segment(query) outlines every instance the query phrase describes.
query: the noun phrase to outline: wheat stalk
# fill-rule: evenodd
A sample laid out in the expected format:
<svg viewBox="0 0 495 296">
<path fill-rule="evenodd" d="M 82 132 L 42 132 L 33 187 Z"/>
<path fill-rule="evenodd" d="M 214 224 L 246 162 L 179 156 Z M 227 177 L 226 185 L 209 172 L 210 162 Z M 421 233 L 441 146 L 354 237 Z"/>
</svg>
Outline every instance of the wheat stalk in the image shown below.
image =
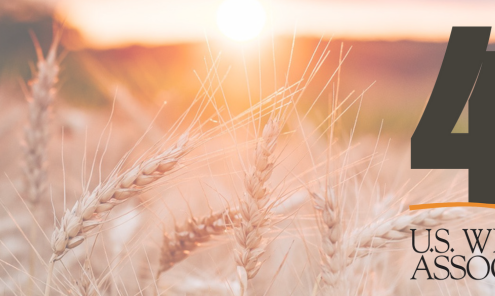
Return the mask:
<svg viewBox="0 0 495 296">
<path fill-rule="evenodd" d="M 155 155 L 135 165 L 123 173 L 100 184 L 91 192 L 84 193 L 71 210 L 67 209 L 61 220 L 60 226 L 55 228 L 51 240 L 51 245 L 53 253 L 49 263 L 49 269 L 45 293 L 45 295 L 49 295 L 50 285 L 54 262 L 61 259 L 69 250 L 75 248 L 83 242 L 88 232 L 101 224 L 104 218 L 113 207 L 129 199 L 138 195 L 150 187 L 155 182 L 175 170 L 178 166 L 179 160 L 186 154 L 191 151 L 195 144 L 196 137 L 190 137 L 188 131 L 181 136 L 173 147 L 161 153 Z"/>
<path fill-rule="evenodd" d="M 247 290 L 247 280 L 252 279 L 258 272 L 262 264 L 258 259 L 265 253 L 266 243 L 262 236 L 268 229 L 270 225 L 270 214 L 271 205 L 269 204 L 270 196 L 266 184 L 272 173 L 274 165 L 273 161 L 271 157 L 275 149 L 280 131 L 279 123 L 273 119 L 269 119 L 263 130 L 262 136 L 255 149 L 254 158 L 254 162 L 248 171 L 244 179 L 245 191 L 244 198 L 241 202 L 240 209 L 241 222 L 240 226 L 235 228 L 235 237 L 239 248 L 235 250 L 235 260 L 238 266 L 237 271 L 239 276 L 243 291 Z"/>
<path fill-rule="evenodd" d="M 55 91 L 54 87 L 58 79 L 59 67 L 56 60 L 57 54 L 58 39 L 55 39 L 45 59 L 37 44 L 38 59 L 36 76 L 29 82 L 30 90 L 28 97 L 29 119 L 28 124 L 25 129 L 25 156 L 26 162 L 25 173 L 27 181 L 28 200 L 33 208 L 37 205 L 40 200 L 46 193 L 47 187 L 46 180 L 47 176 L 46 161 L 46 148 L 49 137 L 48 124 L 50 113 L 50 108 L 54 98 Z"/>
<path fill-rule="evenodd" d="M 25 135 L 24 154 L 25 160 L 24 173 L 26 180 L 26 187 L 28 204 L 35 217 L 36 215 L 39 202 L 46 194 L 48 186 L 47 182 L 46 151 L 48 141 L 50 108 L 54 99 L 55 88 L 54 87 L 57 82 L 59 70 L 57 59 L 58 36 L 57 34 L 52 43 L 46 58 L 44 58 L 39 45 L 34 37 L 36 50 L 38 55 L 37 72 L 34 77 L 29 83 L 30 90 L 28 94 L 28 123 L 24 130 Z M 29 258 L 29 272 L 31 277 L 34 277 L 36 256 L 34 250 L 31 250 Z M 33 222 L 30 228 L 30 240 L 33 245 L 36 241 L 36 233 L 37 224 Z M 27 293 L 33 293 L 33 283 L 31 279 Z"/>
<path fill-rule="evenodd" d="M 155 278 L 158 280 L 161 274 L 174 266 L 174 265 L 183 260 L 195 249 L 202 243 L 209 241 L 212 235 L 220 235 L 233 226 L 239 224 L 240 216 L 236 210 L 226 210 L 199 218 L 192 218 L 182 225 L 176 227 L 173 235 L 163 234 L 163 243 L 160 252 L 160 264 L 158 272 Z"/>
</svg>

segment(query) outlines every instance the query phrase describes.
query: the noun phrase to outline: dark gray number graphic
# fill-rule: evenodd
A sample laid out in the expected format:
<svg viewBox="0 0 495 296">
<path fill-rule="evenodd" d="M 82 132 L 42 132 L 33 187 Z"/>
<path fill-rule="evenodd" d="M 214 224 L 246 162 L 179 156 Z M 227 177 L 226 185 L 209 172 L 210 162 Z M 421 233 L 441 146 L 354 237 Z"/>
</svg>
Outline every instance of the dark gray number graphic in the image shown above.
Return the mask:
<svg viewBox="0 0 495 296">
<path fill-rule="evenodd" d="M 491 27 L 453 27 L 444 58 L 438 77 L 427 105 L 420 121 L 411 139 L 411 169 L 469 169 L 469 202 L 488 203 L 495 204 L 495 137 L 495 52 L 486 51 L 490 35 Z M 464 134 L 453 134 L 452 131 L 466 103 L 469 104 L 469 132 Z"/>
</svg>

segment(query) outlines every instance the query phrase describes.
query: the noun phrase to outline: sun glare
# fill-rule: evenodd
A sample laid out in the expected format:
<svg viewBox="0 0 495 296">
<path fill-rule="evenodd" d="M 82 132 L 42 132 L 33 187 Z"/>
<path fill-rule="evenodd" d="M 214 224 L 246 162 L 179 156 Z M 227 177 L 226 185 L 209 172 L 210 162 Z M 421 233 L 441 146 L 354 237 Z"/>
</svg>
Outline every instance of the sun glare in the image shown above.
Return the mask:
<svg viewBox="0 0 495 296">
<path fill-rule="evenodd" d="M 219 7 L 217 15 L 217 22 L 220 29 L 227 37 L 237 41 L 245 41 L 254 38 L 259 35 L 265 24 L 266 18 L 266 14 L 262 5 L 256 0 L 225 0 Z"/>
</svg>

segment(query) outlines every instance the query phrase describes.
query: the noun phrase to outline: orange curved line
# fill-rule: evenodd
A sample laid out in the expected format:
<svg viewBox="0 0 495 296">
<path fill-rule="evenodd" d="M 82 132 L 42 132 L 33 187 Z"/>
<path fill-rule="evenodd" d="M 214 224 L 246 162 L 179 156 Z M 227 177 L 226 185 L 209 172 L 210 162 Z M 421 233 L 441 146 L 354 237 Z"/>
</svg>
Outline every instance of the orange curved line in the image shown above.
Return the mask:
<svg viewBox="0 0 495 296">
<path fill-rule="evenodd" d="M 490 208 L 495 209 L 495 204 L 478 203 L 470 202 L 448 202 L 444 203 L 432 203 L 428 204 L 410 205 L 409 208 L 411 211 L 413 210 L 430 209 L 434 208 L 455 207 L 473 207 Z"/>
</svg>

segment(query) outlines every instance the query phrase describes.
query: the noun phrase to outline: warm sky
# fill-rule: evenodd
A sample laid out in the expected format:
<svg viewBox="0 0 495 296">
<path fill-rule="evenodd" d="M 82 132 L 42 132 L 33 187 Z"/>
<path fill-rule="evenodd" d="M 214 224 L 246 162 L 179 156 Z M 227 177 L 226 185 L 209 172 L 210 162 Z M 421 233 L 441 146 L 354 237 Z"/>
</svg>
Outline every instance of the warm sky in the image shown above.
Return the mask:
<svg viewBox="0 0 495 296">
<path fill-rule="evenodd" d="M 434 41 L 447 41 L 452 26 L 495 26 L 495 1 L 479 0 L 459 0 L 455 1 L 441 0 L 382 0 L 366 1 L 352 0 L 342 1 L 306 0 L 260 0 L 267 12 L 267 23 L 261 36 L 280 35 L 292 35 L 297 26 L 297 36 L 310 36 L 333 35 L 338 38 L 394 40 L 403 39 Z M 109 47 L 133 44 L 156 44 L 205 41 L 205 33 L 209 39 L 225 38 L 217 27 L 216 14 L 222 0 L 64 0 L 57 8 L 59 17 L 66 20 L 73 26 L 79 29 L 93 47 Z"/>
</svg>

